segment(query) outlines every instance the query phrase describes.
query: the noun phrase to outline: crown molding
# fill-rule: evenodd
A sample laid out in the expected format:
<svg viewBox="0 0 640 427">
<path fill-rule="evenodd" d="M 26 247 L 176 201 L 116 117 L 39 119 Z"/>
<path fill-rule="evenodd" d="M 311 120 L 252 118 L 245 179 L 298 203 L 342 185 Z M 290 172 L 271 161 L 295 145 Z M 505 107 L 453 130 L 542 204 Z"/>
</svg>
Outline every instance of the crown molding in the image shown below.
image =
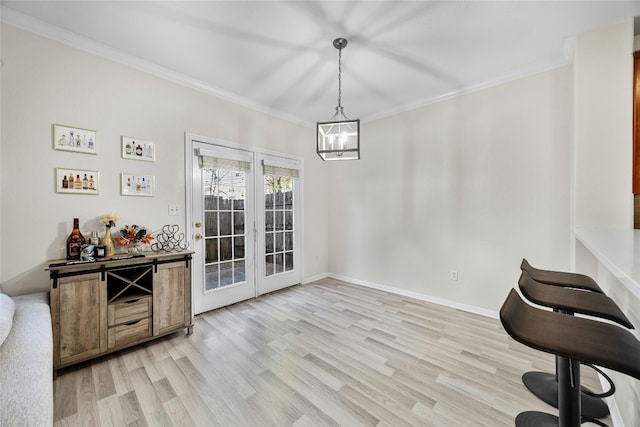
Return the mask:
<svg viewBox="0 0 640 427">
<path fill-rule="evenodd" d="M 375 115 L 366 117 L 366 122 L 384 119 L 395 115 L 414 110 L 444 101 L 490 88 L 498 86 L 566 66 L 573 64 L 573 39 L 565 41 L 563 48 L 563 53 L 562 57 L 552 60 L 535 63 L 503 75 L 480 83 L 467 86 L 455 91 L 450 92 L 424 100 L 413 103 L 397 108 L 385 111 Z"/>
<path fill-rule="evenodd" d="M 122 52 L 105 45 L 81 36 L 68 30 L 49 24 L 6 7 L 0 5 L 0 21 L 4 23 L 89 53 L 124 65 L 137 70 L 204 93 L 241 106 L 305 127 L 312 128 L 315 124 L 283 112 L 275 110 L 238 95 L 204 83 L 200 81 L 145 60 Z"/>
<path fill-rule="evenodd" d="M 8 8 L 0 5 L 0 21 L 41 36 L 124 65 L 137 70 L 253 110 L 277 118 L 308 128 L 314 128 L 316 124 L 281 111 L 272 109 L 249 99 L 213 86 L 145 60 L 129 55 L 105 45 L 81 36 L 68 30 L 52 25 Z M 383 119 L 399 114 L 435 104 L 440 102 L 500 85 L 572 64 L 575 41 L 572 37 L 564 42 L 562 56 L 553 60 L 533 64 L 495 78 L 416 102 L 360 118 L 365 123 Z"/>
</svg>

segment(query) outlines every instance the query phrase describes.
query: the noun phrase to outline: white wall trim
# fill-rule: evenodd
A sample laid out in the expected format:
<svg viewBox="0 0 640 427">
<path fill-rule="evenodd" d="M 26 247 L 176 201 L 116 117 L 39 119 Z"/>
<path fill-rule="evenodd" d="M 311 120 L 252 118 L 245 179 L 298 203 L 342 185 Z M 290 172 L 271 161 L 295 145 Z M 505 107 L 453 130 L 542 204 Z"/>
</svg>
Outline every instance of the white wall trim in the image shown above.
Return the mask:
<svg viewBox="0 0 640 427">
<path fill-rule="evenodd" d="M 404 106 L 395 109 L 383 111 L 376 115 L 367 117 L 365 122 L 374 121 L 434 104 L 447 100 L 505 84 L 558 68 L 573 64 L 573 39 L 569 39 L 565 41 L 563 52 L 563 57 L 558 59 L 535 63 L 495 78 L 482 82 L 461 88 L 457 90 Z"/>
<path fill-rule="evenodd" d="M 617 404 L 614 396 L 609 396 L 604 399 L 609 409 L 611 419 L 613 427 L 625 427 Z M 599 374 L 598 375 L 602 390 L 608 390 L 609 384 L 605 378 Z"/>
<path fill-rule="evenodd" d="M 65 29 L 49 24 L 6 7 L 0 5 L 0 21 L 67 45 L 128 66 L 138 70 L 228 101 L 308 128 L 314 127 L 316 123 L 311 123 L 283 112 L 275 110 L 238 95 L 207 84 L 171 70 L 122 52 L 81 36 Z M 394 109 L 389 110 L 361 119 L 364 122 L 370 122 L 440 102 L 460 96 L 496 86 L 564 66 L 573 63 L 573 39 L 567 39 L 563 47 L 563 57 L 551 60 L 535 63 L 489 80 L 461 88 L 457 90 Z"/>
<path fill-rule="evenodd" d="M 306 284 L 312 283 L 312 282 L 328 278 L 331 275 L 327 272 L 324 273 L 320 274 L 311 277 L 305 278 L 304 277 L 301 283 L 301 284 L 305 285 Z"/>
<path fill-rule="evenodd" d="M 5 23 L 61 43 L 130 67 L 138 70 L 172 82 L 242 106 L 278 118 L 306 127 L 313 127 L 315 123 L 310 123 L 280 111 L 274 110 L 238 95 L 210 85 L 182 74 L 134 56 L 130 55 L 67 30 L 44 22 L 3 6 L 0 6 L 0 20 Z"/>
<path fill-rule="evenodd" d="M 420 293 L 389 286 L 361 280 L 344 276 L 329 273 L 328 277 L 331 278 L 367 287 L 417 299 L 428 302 L 468 312 L 495 319 L 499 319 L 499 313 L 494 311 L 453 301 L 427 295 Z"/>
</svg>

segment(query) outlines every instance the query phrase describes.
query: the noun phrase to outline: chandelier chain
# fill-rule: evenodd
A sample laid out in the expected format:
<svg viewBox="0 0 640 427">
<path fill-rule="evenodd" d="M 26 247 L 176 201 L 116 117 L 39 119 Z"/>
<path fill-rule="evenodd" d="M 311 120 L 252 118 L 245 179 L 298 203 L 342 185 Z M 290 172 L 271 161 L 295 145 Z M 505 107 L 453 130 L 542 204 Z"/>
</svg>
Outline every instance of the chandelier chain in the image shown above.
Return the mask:
<svg viewBox="0 0 640 427">
<path fill-rule="evenodd" d="M 338 84 L 339 88 L 338 93 L 338 107 L 341 107 L 341 64 L 342 48 L 340 48 L 339 50 L 338 48 L 339 54 L 339 63 L 338 80 Z"/>
</svg>

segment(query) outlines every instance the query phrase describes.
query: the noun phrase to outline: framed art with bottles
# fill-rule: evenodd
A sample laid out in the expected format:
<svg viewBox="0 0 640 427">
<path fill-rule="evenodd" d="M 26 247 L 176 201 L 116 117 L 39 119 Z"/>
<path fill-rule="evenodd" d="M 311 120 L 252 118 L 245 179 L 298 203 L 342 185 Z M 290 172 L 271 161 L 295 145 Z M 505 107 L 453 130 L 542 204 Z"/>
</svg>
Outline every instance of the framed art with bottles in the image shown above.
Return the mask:
<svg viewBox="0 0 640 427">
<path fill-rule="evenodd" d="M 100 185 L 99 171 L 73 168 L 56 168 L 56 193 L 99 195 L 99 183 Z"/>
<path fill-rule="evenodd" d="M 155 145 L 153 141 L 123 136 L 121 138 L 122 158 L 127 159 L 136 160 L 151 161 L 151 162 L 155 161 Z"/>
<path fill-rule="evenodd" d="M 155 177 L 152 175 L 138 175 L 121 173 L 121 195 L 126 196 L 145 196 L 150 197 L 154 196 L 155 186 Z"/>
<path fill-rule="evenodd" d="M 91 154 L 97 154 L 97 132 L 94 130 L 85 129 L 63 125 L 53 124 L 53 143 L 54 149 L 59 150 L 68 151 Z"/>
</svg>

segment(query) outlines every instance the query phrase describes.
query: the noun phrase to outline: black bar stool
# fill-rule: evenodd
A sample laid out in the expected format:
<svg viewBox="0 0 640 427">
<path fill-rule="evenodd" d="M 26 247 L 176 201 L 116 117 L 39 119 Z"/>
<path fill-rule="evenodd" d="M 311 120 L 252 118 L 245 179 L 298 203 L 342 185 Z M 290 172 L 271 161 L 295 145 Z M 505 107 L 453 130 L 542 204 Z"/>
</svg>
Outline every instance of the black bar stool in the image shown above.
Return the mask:
<svg viewBox="0 0 640 427">
<path fill-rule="evenodd" d="M 604 294 L 573 288 L 568 288 L 543 284 L 535 280 L 528 274 L 527 270 L 523 270 L 518 283 L 523 296 L 533 303 L 552 308 L 556 311 L 571 315 L 579 313 L 610 320 L 630 329 L 633 329 L 633 325 L 613 300 Z M 558 404 L 558 366 L 556 366 L 556 374 L 541 372 L 527 372 L 522 377 L 523 384 L 535 395 L 545 402 L 557 408 Z M 602 398 L 611 395 L 615 390 L 615 386 L 608 376 L 592 365 L 588 365 L 609 381 L 610 391 L 601 394 L 597 394 L 582 386 L 580 393 L 581 399 L 581 414 L 588 418 L 604 418 L 610 413 L 607 405 Z M 560 362 L 556 358 L 556 365 Z"/>
<path fill-rule="evenodd" d="M 586 290 L 599 293 L 604 293 L 595 281 L 590 277 L 583 274 L 548 270 L 543 270 L 532 267 L 524 257 L 521 264 L 521 270 L 527 272 L 532 278 L 538 282 L 556 286 L 573 288 Z"/>
<path fill-rule="evenodd" d="M 559 417 L 539 412 L 530 411 L 519 414 L 516 418 L 515 427 L 579 427 L 581 422 L 580 407 L 580 363 L 590 363 L 621 372 L 640 380 L 640 342 L 627 330 L 612 324 L 590 319 L 576 317 L 562 313 L 537 309 L 524 302 L 513 288 L 506 299 L 500 311 L 501 322 L 507 333 L 515 340 L 533 348 L 559 356 L 560 362 L 558 366 L 559 400 Z"/>
</svg>

